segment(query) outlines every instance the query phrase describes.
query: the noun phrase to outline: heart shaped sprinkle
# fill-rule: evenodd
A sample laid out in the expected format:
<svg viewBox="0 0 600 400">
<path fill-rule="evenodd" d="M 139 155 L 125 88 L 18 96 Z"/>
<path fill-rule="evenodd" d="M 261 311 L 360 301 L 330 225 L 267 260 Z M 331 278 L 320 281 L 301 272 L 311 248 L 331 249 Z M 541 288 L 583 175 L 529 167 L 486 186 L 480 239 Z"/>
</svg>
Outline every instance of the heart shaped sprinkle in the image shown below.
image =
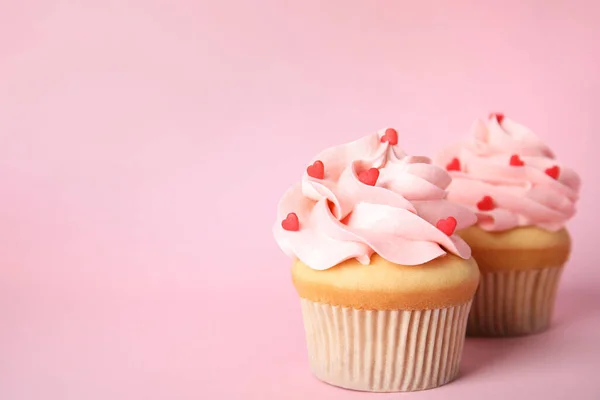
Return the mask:
<svg viewBox="0 0 600 400">
<path fill-rule="evenodd" d="M 391 145 L 397 145 L 398 141 L 398 135 L 396 130 L 392 128 L 387 128 L 383 136 L 381 137 L 381 141 L 382 143 L 387 142 Z"/>
<path fill-rule="evenodd" d="M 504 118 L 504 114 L 500 113 L 491 113 L 489 116 L 490 120 L 491 119 L 495 118 L 498 122 L 498 123 L 502 123 L 502 122 Z"/>
<path fill-rule="evenodd" d="M 446 170 L 449 171 L 459 171 L 461 170 L 461 166 L 460 161 L 458 158 L 453 158 L 450 163 L 449 162 L 446 166 Z"/>
<path fill-rule="evenodd" d="M 307 167 L 307 174 L 311 177 L 317 179 L 323 179 L 324 177 L 324 165 L 322 161 L 318 160 L 311 165 Z"/>
<path fill-rule="evenodd" d="M 492 197 L 485 195 L 477 204 L 477 208 L 482 211 L 489 211 L 494 209 L 495 207 L 494 201 L 493 201 Z"/>
<path fill-rule="evenodd" d="M 380 173 L 378 169 L 376 168 L 370 168 L 369 170 L 359 173 L 358 177 L 360 181 L 361 182 L 366 185 L 373 186 L 375 186 L 376 183 Z"/>
<path fill-rule="evenodd" d="M 546 169 L 545 172 L 548 175 L 554 179 L 558 179 L 560 173 L 560 169 L 559 166 L 555 165 L 555 166 Z"/>
<path fill-rule="evenodd" d="M 286 219 L 283 220 L 281 224 L 283 229 L 289 231 L 298 231 L 299 229 L 299 221 L 297 215 L 294 213 L 289 213 L 286 218 Z"/>
<path fill-rule="evenodd" d="M 453 234 L 456 227 L 457 223 L 456 219 L 451 216 L 447 218 L 439 220 L 436 225 L 437 229 L 438 229 L 444 233 L 449 236 Z"/>
<path fill-rule="evenodd" d="M 512 166 L 524 166 L 525 164 L 517 154 L 515 154 L 511 156 L 509 163 Z"/>
</svg>

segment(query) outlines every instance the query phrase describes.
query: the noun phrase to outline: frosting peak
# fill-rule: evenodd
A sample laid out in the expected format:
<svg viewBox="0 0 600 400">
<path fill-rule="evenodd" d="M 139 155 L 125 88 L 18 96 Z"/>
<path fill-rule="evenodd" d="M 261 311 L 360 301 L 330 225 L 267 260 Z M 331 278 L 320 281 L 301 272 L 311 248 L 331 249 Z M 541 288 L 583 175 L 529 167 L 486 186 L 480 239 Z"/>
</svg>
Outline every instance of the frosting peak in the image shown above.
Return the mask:
<svg viewBox="0 0 600 400">
<path fill-rule="evenodd" d="M 528 128 L 506 117 L 498 118 L 492 116 L 487 122 L 476 120 L 466 141 L 449 147 L 442 151 L 436 159 L 436 163 L 447 168 L 454 179 L 448 188 L 448 199 L 465 205 L 477 214 L 479 227 L 491 231 L 505 230 L 520 226 L 534 225 L 552 231 L 560 230 L 567 220 L 574 215 L 581 180 L 574 171 L 557 162 L 551 149 L 544 143 Z"/>
<path fill-rule="evenodd" d="M 309 165 L 301 181 L 285 193 L 278 206 L 278 219 L 273 229 L 276 240 L 285 253 L 300 260 L 314 269 L 326 269 L 353 257 L 367 265 L 375 252 L 391 262 L 407 265 L 419 265 L 450 252 L 464 258 L 470 258 L 470 248 L 444 223 L 443 232 L 435 225 L 451 217 L 456 220 L 456 229 L 462 229 L 476 222 L 475 215 L 463 207 L 446 200 L 446 190 L 452 179 L 445 170 L 431 164 L 429 158 L 408 156 L 398 146 L 397 132 L 390 128 L 350 143 L 330 148 L 319 154 Z M 293 212 L 299 223 L 299 230 L 285 229 L 282 223 Z"/>
</svg>

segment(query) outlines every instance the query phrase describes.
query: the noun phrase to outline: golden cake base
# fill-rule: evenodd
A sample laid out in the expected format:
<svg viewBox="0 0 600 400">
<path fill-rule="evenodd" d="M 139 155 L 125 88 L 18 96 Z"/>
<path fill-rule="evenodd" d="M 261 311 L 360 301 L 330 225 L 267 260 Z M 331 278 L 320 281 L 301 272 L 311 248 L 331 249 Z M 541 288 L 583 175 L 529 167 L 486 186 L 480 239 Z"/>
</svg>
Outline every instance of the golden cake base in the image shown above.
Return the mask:
<svg viewBox="0 0 600 400">
<path fill-rule="evenodd" d="M 534 227 L 518 228 L 503 232 L 488 232 L 476 227 L 472 227 L 458 233 L 471 245 L 473 256 L 477 261 L 481 274 L 481 281 L 474 299 L 467 327 L 467 336 L 514 336 L 531 334 L 544 331 L 550 326 L 560 277 L 570 252 L 570 239 L 566 230 L 550 232 Z"/>
</svg>

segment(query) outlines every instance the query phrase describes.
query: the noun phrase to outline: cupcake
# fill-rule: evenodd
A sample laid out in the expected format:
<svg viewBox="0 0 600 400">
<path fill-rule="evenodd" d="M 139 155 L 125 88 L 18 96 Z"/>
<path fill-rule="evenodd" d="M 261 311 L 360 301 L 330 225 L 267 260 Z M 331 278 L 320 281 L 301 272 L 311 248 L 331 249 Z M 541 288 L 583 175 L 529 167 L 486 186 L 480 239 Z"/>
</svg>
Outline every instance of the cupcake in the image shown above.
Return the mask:
<svg viewBox="0 0 600 400">
<path fill-rule="evenodd" d="M 529 334 L 546 330 L 550 324 L 559 278 L 570 253 L 571 243 L 565 224 L 574 214 L 580 183 L 578 175 L 570 169 L 556 161 L 554 154 L 531 130 L 499 114 L 492 114 L 486 122 L 478 120 L 473 125 L 470 136 L 466 141 L 446 148 L 435 161 L 450 172 L 453 179 L 448 189 L 448 199 L 465 206 L 477 214 L 478 224 L 460 231 L 459 235 L 469 244 L 482 274 L 481 283 L 475 297 L 469 318 L 467 334 L 477 336 L 508 336 Z"/>
<path fill-rule="evenodd" d="M 431 164 L 428 158 L 406 156 L 399 147 L 396 130 L 387 129 L 347 144 L 327 149 L 312 160 L 300 182 L 291 187 L 280 200 L 274 236 L 281 249 L 292 258 L 292 278 L 301 302 L 310 366 L 315 377 L 330 384 L 355 390 L 381 392 L 412 391 L 434 388 L 449 382 L 457 376 L 463 347 L 468 312 L 479 281 L 479 271 L 467 244 L 453 232 L 457 229 L 465 229 L 476 222 L 476 215 L 464 207 L 446 200 L 446 188 L 452 179 L 445 170 Z"/>
</svg>

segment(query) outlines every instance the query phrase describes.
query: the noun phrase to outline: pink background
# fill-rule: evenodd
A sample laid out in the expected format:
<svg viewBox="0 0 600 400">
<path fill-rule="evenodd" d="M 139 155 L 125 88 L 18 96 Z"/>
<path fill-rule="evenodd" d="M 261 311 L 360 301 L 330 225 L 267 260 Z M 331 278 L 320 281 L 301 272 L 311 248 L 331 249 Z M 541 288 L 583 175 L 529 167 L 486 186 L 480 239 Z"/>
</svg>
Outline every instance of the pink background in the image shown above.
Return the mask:
<svg viewBox="0 0 600 400">
<path fill-rule="evenodd" d="M 569 226 L 576 244 L 559 293 L 555 325 L 549 332 L 525 339 L 467 341 L 461 379 L 440 389 L 402 397 L 428 399 L 578 398 L 600 399 L 598 332 L 600 328 L 597 237 L 599 184 L 598 151 L 600 3 L 596 1 L 376 1 L 241 2 L 153 1 L 40 1 L 30 4 L 14 0 L 0 4 L 0 313 L 0 399 L 326 399 L 395 398 L 399 395 L 369 395 L 332 388 L 313 379 L 308 369 L 299 305 L 289 277 L 289 260 L 277 249 L 270 232 L 279 195 L 300 176 L 308 159 L 324 147 L 356 138 L 390 124 L 398 129 L 404 149 L 413 154 L 432 154 L 442 143 L 464 135 L 474 118 L 498 110 L 535 129 L 556 151 L 560 159 L 580 171 L 584 184 L 578 215 Z"/>
</svg>

